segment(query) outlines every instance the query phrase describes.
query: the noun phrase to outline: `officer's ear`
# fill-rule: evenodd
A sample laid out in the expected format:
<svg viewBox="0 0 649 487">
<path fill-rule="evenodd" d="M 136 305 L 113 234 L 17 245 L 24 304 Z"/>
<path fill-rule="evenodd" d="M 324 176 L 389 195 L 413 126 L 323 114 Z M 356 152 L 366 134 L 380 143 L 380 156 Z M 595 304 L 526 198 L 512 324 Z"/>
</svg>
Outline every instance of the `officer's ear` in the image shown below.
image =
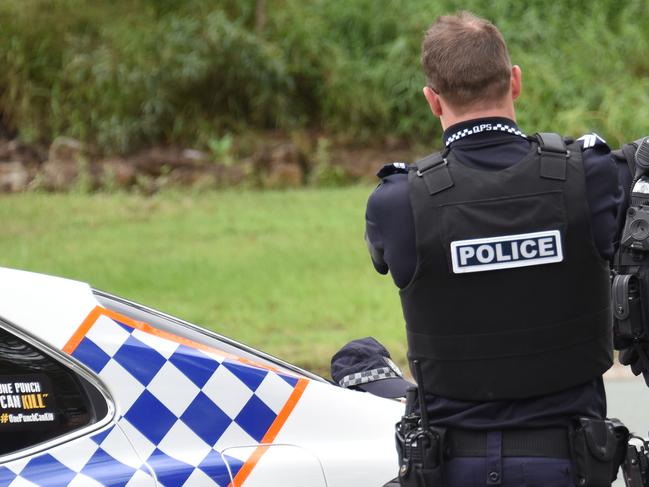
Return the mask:
<svg viewBox="0 0 649 487">
<path fill-rule="evenodd" d="M 511 72 L 511 85 L 512 99 L 515 100 L 519 97 L 522 89 L 522 73 L 521 68 L 517 65 L 513 65 Z"/>
<path fill-rule="evenodd" d="M 432 113 L 437 117 L 439 117 L 443 114 L 442 105 L 438 94 L 429 86 L 425 86 L 423 89 L 423 93 L 428 103 Z"/>
</svg>

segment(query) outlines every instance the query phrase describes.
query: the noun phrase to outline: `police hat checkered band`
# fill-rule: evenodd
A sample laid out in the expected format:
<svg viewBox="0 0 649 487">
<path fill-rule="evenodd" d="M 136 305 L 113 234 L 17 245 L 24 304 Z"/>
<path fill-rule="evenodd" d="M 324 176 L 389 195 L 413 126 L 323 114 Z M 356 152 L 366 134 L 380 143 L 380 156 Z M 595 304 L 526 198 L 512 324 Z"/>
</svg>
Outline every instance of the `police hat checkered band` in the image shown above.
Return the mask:
<svg viewBox="0 0 649 487">
<path fill-rule="evenodd" d="M 448 146 L 452 143 L 471 135 L 486 132 L 503 132 L 523 137 L 527 137 L 518 128 L 510 126 L 506 124 L 499 123 L 495 124 L 487 123 L 479 124 L 472 127 L 463 129 L 458 131 L 453 134 L 445 141 L 445 145 Z"/>
<path fill-rule="evenodd" d="M 389 366 L 380 368 L 359 372 L 345 376 L 338 382 L 341 386 L 346 388 L 360 385 L 384 379 L 393 378 L 401 378 Z"/>
<path fill-rule="evenodd" d="M 398 366 L 388 357 L 383 357 L 383 359 L 387 364 L 397 375 L 401 377 L 402 373 Z"/>
</svg>

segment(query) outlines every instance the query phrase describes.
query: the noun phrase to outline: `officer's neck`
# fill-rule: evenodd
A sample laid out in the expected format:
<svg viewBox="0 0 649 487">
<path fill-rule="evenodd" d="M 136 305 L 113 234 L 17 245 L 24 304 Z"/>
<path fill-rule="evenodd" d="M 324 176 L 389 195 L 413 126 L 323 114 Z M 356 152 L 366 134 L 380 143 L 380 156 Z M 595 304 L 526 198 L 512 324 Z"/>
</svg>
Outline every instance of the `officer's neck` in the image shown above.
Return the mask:
<svg viewBox="0 0 649 487">
<path fill-rule="evenodd" d="M 447 106 L 442 111 L 439 117 L 443 130 L 456 124 L 471 120 L 482 118 L 490 118 L 494 117 L 501 118 L 506 118 L 516 122 L 516 117 L 513 103 L 502 106 L 485 108 L 479 107 L 473 109 L 469 108 L 469 109 L 457 112 Z"/>
</svg>

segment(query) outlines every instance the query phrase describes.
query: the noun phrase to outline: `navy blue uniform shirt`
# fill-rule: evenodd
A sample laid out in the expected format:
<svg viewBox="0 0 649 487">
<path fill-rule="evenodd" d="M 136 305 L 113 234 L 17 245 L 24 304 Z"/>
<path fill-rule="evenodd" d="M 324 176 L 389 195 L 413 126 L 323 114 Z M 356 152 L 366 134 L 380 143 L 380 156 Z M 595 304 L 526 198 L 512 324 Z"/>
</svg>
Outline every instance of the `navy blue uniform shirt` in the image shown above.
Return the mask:
<svg viewBox="0 0 649 487">
<path fill-rule="evenodd" d="M 606 404 L 603 380 L 600 378 L 586 384 L 550 395 L 520 400 L 484 402 L 462 401 L 428 395 L 427 402 L 431 418 L 435 423 L 453 427 L 474 428 L 542 427 L 566 424 L 569 418 L 579 415 L 595 417 L 606 417 Z M 408 176 L 406 165 L 385 166 L 379 174 L 383 180 L 368 199 L 366 215 L 366 240 L 374 266 L 379 273 L 385 274 L 389 271 L 398 288 L 404 288 L 413 276 L 417 262 L 415 243 L 414 220 L 409 198 Z M 609 261 L 613 256 L 625 212 L 625 194 L 623 188 L 629 186 L 630 178 L 626 164 L 615 162 L 605 141 L 593 133 L 578 139 L 581 144 L 586 183 L 586 195 L 590 210 L 593 237 L 600 254 Z M 518 130 L 514 121 L 503 118 L 483 118 L 460 123 L 448 128 L 444 133 L 444 141 L 461 163 L 470 167 L 487 171 L 504 169 L 520 161 L 529 151 L 530 143 Z M 473 127 L 481 125 L 491 127 L 509 127 L 508 131 L 483 130 L 474 132 Z"/>
</svg>

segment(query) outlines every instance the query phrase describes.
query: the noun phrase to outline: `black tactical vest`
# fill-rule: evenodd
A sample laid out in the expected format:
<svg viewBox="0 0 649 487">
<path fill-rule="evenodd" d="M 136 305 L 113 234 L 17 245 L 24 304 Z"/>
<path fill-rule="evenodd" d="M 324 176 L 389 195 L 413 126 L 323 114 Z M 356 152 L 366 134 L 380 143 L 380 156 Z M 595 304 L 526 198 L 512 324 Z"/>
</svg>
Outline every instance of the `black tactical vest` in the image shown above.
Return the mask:
<svg viewBox="0 0 649 487">
<path fill-rule="evenodd" d="M 599 254 L 592 237 L 580 146 L 576 143 L 566 147 L 562 138 L 555 134 L 538 134 L 529 152 L 519 163 L 500 171 L 477 170 L 463 165 L 450 153 L 432 155 L 418 162 L 409 172 L 409 191 L 414 216 L 418 265 L 413 279 L 400 293 L 406 322 L 410 362 L 416 359 L 421 363 L 425 392 L 451 398 L 479 401 L 524 398 L 560 391 L 596 378 L 612 365 L 612 344 L 609 266 Z"/>
</svg>

